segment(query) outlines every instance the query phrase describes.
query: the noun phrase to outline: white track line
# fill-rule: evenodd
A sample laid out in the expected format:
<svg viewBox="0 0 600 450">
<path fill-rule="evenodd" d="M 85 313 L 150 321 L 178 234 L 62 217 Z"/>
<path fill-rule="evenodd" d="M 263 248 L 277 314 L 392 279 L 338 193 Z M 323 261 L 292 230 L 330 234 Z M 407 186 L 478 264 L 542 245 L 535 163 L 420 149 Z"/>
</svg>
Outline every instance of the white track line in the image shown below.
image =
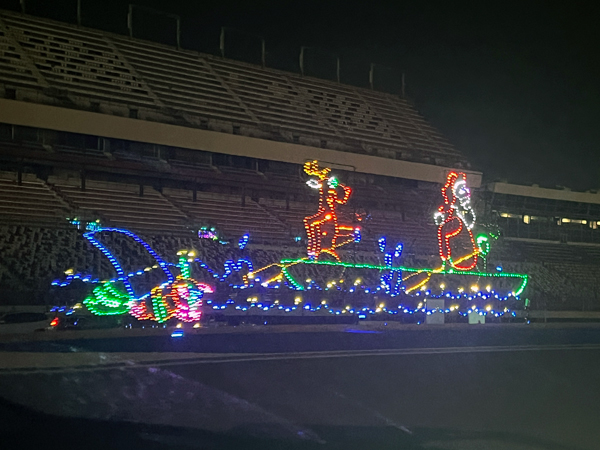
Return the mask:
<svg viewBox="0 0 600 450">
<path fill-rule="evenodd" d="M 562 345 L 541 345 L 507 346 L 440 347 L 432 348 L 379 349 L 369 350 L 354 350 L 332 351 L 285 353 L 263 353 L 237 354 L 233 356 L 207 354 L 183 360 L 179 359 L 169 360 L 141 361 L 137 362 L 131 359 L 119 361 L 106 365 L 83 365 L 68 367 L 44 368 L 39 370 L 35 368 L 27 369 L 20 368 L 10 369 L 0 369 L 0 374 L 29 374 L 73 372 L 107 370 L 148 368 L 166 366 L 175 366 L 201 364 L 215 364 L 308 359 L 322 359 L 385 356 L 397 356 L 420 355 L 503 352 L 546 351 L 587 350 L 600 350 L 600 344 L 566 344 Z M 113 353 L 114 357 L 118 357 L 118 353 Z"/>
</svg>

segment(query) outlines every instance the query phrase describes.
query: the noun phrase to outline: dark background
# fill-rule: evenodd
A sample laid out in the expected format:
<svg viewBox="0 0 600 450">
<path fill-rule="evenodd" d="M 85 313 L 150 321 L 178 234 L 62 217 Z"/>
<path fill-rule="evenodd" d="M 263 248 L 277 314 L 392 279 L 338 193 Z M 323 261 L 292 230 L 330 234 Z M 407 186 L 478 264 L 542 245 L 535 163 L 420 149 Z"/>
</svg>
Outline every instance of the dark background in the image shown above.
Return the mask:
<svg viewBox="0 0 600 450">
<path fill-rule="evenodd" d="M 414 2 L 354 2 L 305 0 L 301 2 L 266 0 L 174 0 L 168 1 L 137 0 L 135 4 L 153 7 L 182 17 L 182 47 L 218 54 L 220 26 L 234 27 L 238 32 L 227 35 L 227 56 L 259 62 L 260 39 L 244 33 L 256 33 L 266 40 L 268 67 L 298 71 L 299 46 L 309 46 L 307 62 L 313 73 L 329 78 L 335 69 L 334 55 L 340 55 L 343 82 L 367 86 L 369 65 L 373 62 L 387 67 L 390 86 L 397 88 L 400 72 L 406 72 L 406 94 L 426 117 L 448 137 L 486 176 L 487 180 L 504 179 L 513 182 L 587 189 L 600 187 L 600 103 L 598 42 L 600 17 L 595 2 L 494 2 L 488 1 Z M 82 0 L 82 25 L 125 34 L 128 2 Z M 136 36 L 174 44 L 175 21 L 140 11 L 135 15 L 134 26 Z M 76 22 L 76 0 L 25 0 L 28 13 L 70 22 Z M 19 0 L 0 0 L 0 8 L 20 10 Z"/>
</svg>

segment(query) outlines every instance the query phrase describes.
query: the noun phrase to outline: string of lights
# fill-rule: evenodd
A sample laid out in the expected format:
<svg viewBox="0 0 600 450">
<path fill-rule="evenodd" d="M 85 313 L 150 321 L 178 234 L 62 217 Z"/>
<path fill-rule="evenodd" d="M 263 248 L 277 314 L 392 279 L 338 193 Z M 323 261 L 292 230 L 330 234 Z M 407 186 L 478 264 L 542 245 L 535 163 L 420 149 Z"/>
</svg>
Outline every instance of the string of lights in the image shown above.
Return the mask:
<svg viewBox="0 0 600 450">
<path fill-rule="evenodd" d="M 231 249 L 221 272 L 197 257 L 195 250 L 179 250 L 177 264 L 165 261 L 143 240 L 131 231 L 118 228 L 103 228 L 97 222 L 82 235 L 109 259 L 117 274 L 114 278 L 101 281 L 90 274 L 67 271 L 65 280 L 53 280 L 52 286 L 65 287 L 77 280 L 97 285 L 82 303 L 94 314 L 103 315 L 129 314 L 141 320 L 151 320 L 163 323 L 172 318 L 185 322 L 198 322 L 206 308 L 242 312 L 257 308 L 263 311 L 342 314 L 356 314 L 363 318 L 373 314 L 476 314 L 500 317 L 515 312 L 497 302 L 519 301 L 528 283 L 527 274 L 505 272 L 498 265 L 495 272 L 487 272 L 487 260 L 490 250 L 490 238 L 484 234 L 472 235 L 476 221 L 471 202 L 471 196 L 464 173 L 451 172 L 441 190 L 443 202 L 434 215 L 437 229 L 441 265 L 437 268 L 413 267 L 400 263 L 404 248 L 401 242 L 390 245 L 384 236 L 376 241 L 384 262 L 375 264 L 342 261 L 336 249 L 351 242 L 360 242 L 361 228 L 338 223 L 337 207 L 347 203 L 352 190 L 330 174 L 331 168 L 320 168 L 317 161 L 308 161 L 303 168 L 312 177 L 306 184 L 319 191 L 319 212 L 303 219 L 308 239 L 307 257 L 282 259 L 255 270 L 247 248 L 251 236 L 245 233 L 236 243 L 244 258 L 231 259 Z M 112 252 L 99 240 L 98 233 L 121 233 L 142 246 L 156 262 L 153 266 L 127 273 Z M 131 279 L 160 268 L 168 279 L 140 296 L 135 296 Z M 216 303 L 210 294 L 239 298 L 238 292 L 246 288 L 250 293 L 246 302 L 230 299 L 223 304 Z M 219 240 L 215 228 L 202 227 L 198 233 L 199 239 Z M 445 299 L 447 307 L 428 308 L 427 299 Z M 280 297 L 291 305 L 267 301 L 279 288 L 284 288 Z M 200 282 L 192 277 L 192 266 L 202 269 Z M 262 287 L 270 290 L 264 301 L 259 302 Z M 341 302 L 351 303 L 344 308 L 329 306 Z M 327 254 L 335 260 L 319 259 L 320 254 Z M 304 304 L 302 295 L 312 297 Z M 320 302 L 314 300 L 314 296 L 324 296 Z M 513 308 L 514 302 L 503 303 Z M 79 229 L 82 223 L 74 219 Z"/>
</svg>

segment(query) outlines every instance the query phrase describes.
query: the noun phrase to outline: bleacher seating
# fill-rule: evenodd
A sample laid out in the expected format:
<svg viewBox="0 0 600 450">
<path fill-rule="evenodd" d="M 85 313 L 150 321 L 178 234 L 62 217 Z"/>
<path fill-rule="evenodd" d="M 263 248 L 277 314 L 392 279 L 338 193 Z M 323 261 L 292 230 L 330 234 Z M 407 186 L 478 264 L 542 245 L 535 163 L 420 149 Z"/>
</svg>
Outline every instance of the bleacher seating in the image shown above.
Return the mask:
<svg viewBox="0 0 600 450">
<path fill-rule="evenodd" d="M 155 102 L 142 81 L 105 38 L 102 33 L 33 17 L 4 12 L 1 18 L 26 54 L 48 83 L 59 88 L 66 88 L 70 92 L 113 103 L 117 99 L 133 105 L 154 106 Z"/>
<path fill-rule="evenodd" d="M 52 178 L 48 180 L 64 198 L 80 210 L 95 214 L 111 225 L 127 227 L 136 230 L 154 230 L 166 232 L 186 232 L 187 217 L 151 187 L 145 186 L 142 194 L 140 194 L 140 186 L 116 183 L 104 183 L 92 181 L 87 181 L 85 190 L 81 189 L 77 183 L 70 183 L 66 180 Z"/>
<path fill-rule="evenodd" d="M 288 130 L 331 137 L 336 135 L 335 130 L 319 117 L 318 113 L 313 106 L 308 103 L 306 97 L 301 95 L 284 75 L 275 71 L 261 69 L 241 63 L 214 58 L 209 58 L 208 63 L 224 81 L 239 97 L 249 109 L 261 122 L 278 126 Z"/>
<path fill-rule="evenodd" d="M 40 180 L 30 174 L 23 174 L 21 186 L 17 180 L 17 174 L 10 172 L 0 172 L 0 216 L 4 222 L 11 220 L 16 222 L 32 220 L 38 223 L 58 222 L 65 219 L 68 214 L 68 204 Z"/>
<path fill-rule="evenodd" d="M 40 86 L 40 81 L 35 73 L 36 70 L 29 60 L 23 58 L 17 43 L 12 38 L 8 31 L 0 28 L 0 77 L 12 86 L 22 86 L 32 88 L 36 88 Z"/>
<path fill-rule="evenodd" d="M 227 195 L 197 192 L 196 202 L 193 198 L 193 192 L 175 189 L 164 189 L 165 196 L 193 219 L 196 223 L 214 226 L 229 238 L 239 238 L 244 234 L 250 232 L 251 236 L 260 240 L 273 240 L 278 241 L 289 240 L 289 233 L 283 223 L 279 221 L 267 211 L 247 197 L 243 207 L 241 198 Z"/>
<path fill-rule="evenodd" d="M 258 266 L 275 261 L 283 254 L 294 257 L 306 254 L 300 243 L 293 245 L 293 237 L 304 236 L 303 218 L 317 211 L 317 197 L 307 194 L 300 166 L 260 173 L 257 166 L 218 161 L 208 152 L 196 161 L 185 161 L 185 152 L 173 148 L 143 149 L 140 142 L 115 143 L 104 147 L 98 139 L 90 145 L 71 145 L 31 127 L 6 127 L 4 149 L 24 160 L 19 151 L 45 155 L 37 169 L 47 171 L 48 161 L 61 161 L 46 182 L 26 172 L 19 183 L 15 172 L 0 172 L 0 295 L 9 296 L 22 289 L 29 301 L 39 301 L 50 280 L 70 267 L 106 278 L 115 274 L 105 257 L 82 239 L 81 232 L 66 223 L 65 217 L 96 217 L 105 225 L 127 228 L 140 234 L 163 255 L 172 260 L 180 248 L 195 248 L 199 257 L 214 267 L 222 267 L 223 261 L 249 254 Z M 9 98 L 45 102 L 106 113 L 129 114 L 142 120 L 163 120 L 200 128 L 386 157 L 456 167 L 469 167 L 466 161 L 406 100 L 393 95 L 279 71 L 94 30 L 0 10 L 0 91 Z M 439 264 L 436 228 L 430 216 L 440 202 L 439 191 L 386 183 L 363 174 L 355 174 L 357 183 L 349 182 L 356 190 L 347 206 L 340 208 L 340 222 L 362 226 L 364 243 L 340 250 L 346 260 L 381 264 L 381 255 L 373 244 L 381 236 L 406 245 L 403 255 L 410 264 Z M 505 240 L 494 244 L 490 263 L 502 265 L 505 270 L 531 274 L 531 283 L 528 292 L 534 308 L 600 310 L 598 276 L 600 269 L 600 247 Z M 210 185 L 215 173 L 223 178 L 219 182 L 255 180 L 252 191 L 263 183 L 279 184 L 278 197 L 288 196 L 289 201 L 265 198 L 261 191 L 259 201 L 221 193 L 190 190 L 166 188 L 159 192 L 151 187 L 86 179 L 85 188 L 60 173 L 69 155 L 81 161 L 102 160 L 124 165 L 121 169 L 149 176 L 143 168 L 151 168 L 154 174 L 193 173 L 194 183 Z M 153 263 L 140 246 L 123 236 L 103 236 L 129 270 Z M 191 231 L 200 224 L 217 227 L 234 245 L 199 240 Z M 248 232 L 255 247 L 245 253 L 235 246 L 236 239 Z M 7 92 L 7 88 L 37 94 L 29 97 Z M 532 223 L 529 238 L 542 238 Z M 506 229 L 517 226 L 516 221 L 508 222 Z M 142 115 L 132 111 L 139 107 L 145 110 Z M 115 166 L 106 165 L 104 175 Z"/>
<path fill-rule="evenodd" d="M 281 141 L 295 142 L 392 158 L 446 165 L 467 164 L 464 158 L 432 128 L 406 100 L 360 88 L 279 71 L 85 28 L 0 10 L 0 85 L 13 88 L 17 86 L 37 88 L 51 97 L 36 96 L 37 101 L 55 101 L 59 97 L 63 106 L 97 108 L 101 104 L 110 106 L 101 110 L 105 113 L 126 113 L 126 108 L 142 108 L 145 112 L 134 116 L 141 119 L 162 120 Z M 213 123 L 207 123 L 208 119 L 218 119 Z"/>
<path fill-rule="evenodd" d="M 241 123 L 254 122 L 253 118 L 249 115 L 242 104 L 234 97 L 217 77 L 203 59 L 197 53 L 178 50 L 161 45 L 118 37 L 113 37 L 116 46 L 127 58 L 128 62 L 142 75 L 152 90 L 166 106 L 203 117 L 214 117 Z"/>
</svg>

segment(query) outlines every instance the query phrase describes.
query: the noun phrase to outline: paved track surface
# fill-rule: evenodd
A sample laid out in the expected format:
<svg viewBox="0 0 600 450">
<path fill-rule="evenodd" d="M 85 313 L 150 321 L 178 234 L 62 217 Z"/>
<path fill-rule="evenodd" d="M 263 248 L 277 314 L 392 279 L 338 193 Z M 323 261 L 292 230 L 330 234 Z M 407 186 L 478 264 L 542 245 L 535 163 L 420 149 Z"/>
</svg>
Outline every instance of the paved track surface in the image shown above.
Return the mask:
<svg viewBox="0 0 600 450">
<path fill-rule="evenodd" d="M 41 448 L 37 437 L 57 426 L 69 437 L 63 448 L 171 448 L 416 449 L 600 449 L 600 327 L 535 328 L 515 326 L 511 327 L 406 329 L 374 332 L 360 328 L 320 332 L 275 332 L 189 333 L 178 339 L 165 335 L 72 339 L 0 342 L 0 430 L 4 429 L 5 442 L 25 448 Z M 38 431 L 30 434 L 27 422 Z"/>
</svg>

